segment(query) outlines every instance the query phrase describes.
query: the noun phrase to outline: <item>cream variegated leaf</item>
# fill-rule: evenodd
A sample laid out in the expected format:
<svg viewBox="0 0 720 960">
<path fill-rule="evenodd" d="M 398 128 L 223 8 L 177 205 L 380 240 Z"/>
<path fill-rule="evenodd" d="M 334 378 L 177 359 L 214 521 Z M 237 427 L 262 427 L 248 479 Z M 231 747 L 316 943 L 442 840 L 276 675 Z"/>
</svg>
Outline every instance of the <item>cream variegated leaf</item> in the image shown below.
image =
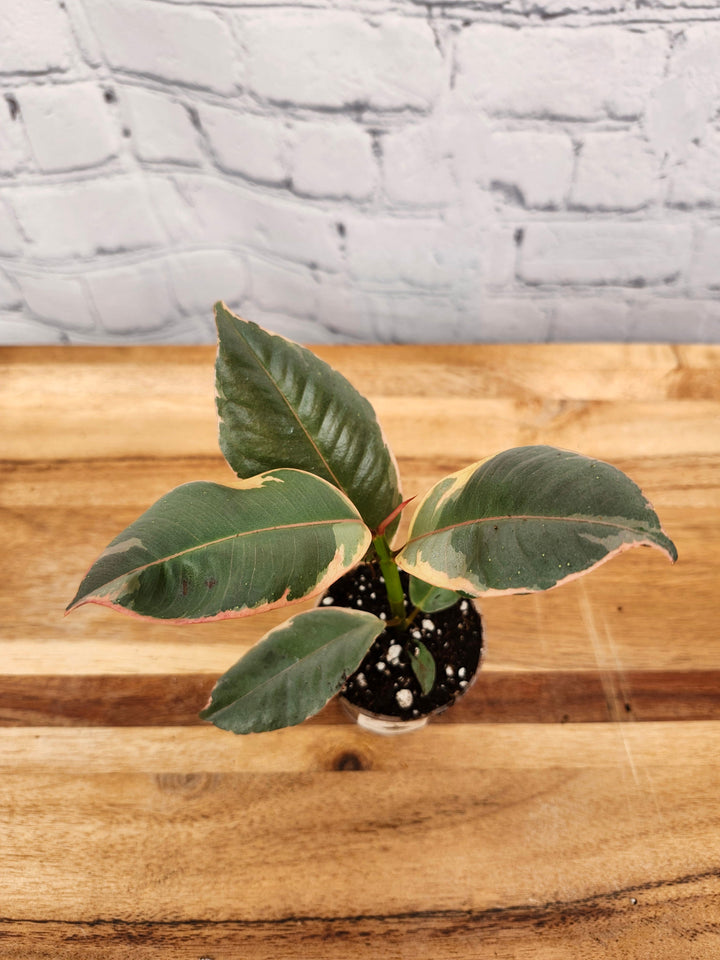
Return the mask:
<svg viewBox="0 0 720 960">
<path fill-rule="evenodd" d="M 356 506 L 368 526 L 374 531 L 401 502 L 397 467 L 370 403 L 337 371 L 306 348 L 232 314 L 223 303 L 214 307 L 219 341 L 216 369 L 217 404 L 220 421 L 220 446 L 227 461 L 239 477 L 248 477 L 266 470 L 284 467 L 303 469 L 324 478 L 342 490 Z M 398 527 L 394 520 L 390 533 Z"/>
<path fill-rule="evenodd" d="M 618 469 L 606 463 L 545 445 L 514 448 L 444 478 L 428 492 L 412 520 L 407 543 L 396 558 L 399 566 L 412 575 L 440 587 L 475 597 L 547 590 L 587 572 L 622 551 L 637 546 L 652 546 L 664 552 L 673 562 L 678 556 L 674 545 L 661 528 L 658 517 L 635 483 Z"/>
<path fill-rule="evenodd" d="M 207 481 L 184 484 L 160 499 L 110 543 L 88 572 L 68 610 L 88 602 L 110 606 L 135 615 L 182 622 L 192 622 L 243 616 L 295 602 L 317 595 L 360 560 L 370 544 L 371 535 L 353 504 L 330 483 L 304 471 L 279 469 L 246 480 L 231 488 Z"/>
</svg>

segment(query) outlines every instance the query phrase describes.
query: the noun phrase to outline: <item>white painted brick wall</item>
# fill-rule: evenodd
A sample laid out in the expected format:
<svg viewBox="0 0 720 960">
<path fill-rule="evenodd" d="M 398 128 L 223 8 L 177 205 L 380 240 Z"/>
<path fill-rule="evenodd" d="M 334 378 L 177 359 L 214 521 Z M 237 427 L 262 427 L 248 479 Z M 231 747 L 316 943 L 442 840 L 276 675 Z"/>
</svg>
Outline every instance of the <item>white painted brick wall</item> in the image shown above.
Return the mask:
<svg viewBox="0 0 720 960">
<path fill-rule="evenodd" d="M 18 101 L 32 155 L 39 171 L 49 173 L 76 170 L 101 165 L 117 154 L 120 138 L 108 115 L 102 92 L 95 83 L 59 84 L 47 87 L 27 86 L 18 93 Z"/>
<path fill-rule="evenodd" d="M 205 342 L 213 339 L 211 304 L 220 297 L 247 316 L 304 341 L 720 340 L 720 5 L 704 0 L 504 0 L 503 4 L 453 0 L 399 5 L 386 0 L 253 4 L 240 0 L 26 0 L 4 4 L 0 37 L 0 342 Z"/>
<path fill-rule="evenodd" d="M 369 18 L 357 12 L 315 9 L 264 11 L 237 18 L 237 25 L 245 61 L 249 88 L 256 96 L 280 103 L 313 107 L 339 108 L 359 105 L 378 110 L 430 109 L 441 90 L 444 71 L 442 58 L 435 45 L 432 33 L 423 19 L 415 16 L 402 17 L 388 11 Z"/>
</svg>

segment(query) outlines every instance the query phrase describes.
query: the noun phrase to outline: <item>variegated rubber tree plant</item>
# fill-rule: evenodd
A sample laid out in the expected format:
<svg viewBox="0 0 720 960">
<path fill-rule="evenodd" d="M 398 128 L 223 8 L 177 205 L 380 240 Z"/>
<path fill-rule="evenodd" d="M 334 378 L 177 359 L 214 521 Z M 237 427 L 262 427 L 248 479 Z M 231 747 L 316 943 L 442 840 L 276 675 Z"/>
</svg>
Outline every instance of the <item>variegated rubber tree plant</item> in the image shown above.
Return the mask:
<svg viewBox="0 0 720 960">
<path fill-rule="evenodd" d="M 67 610 L 92 601 L 136 616 L 185 624 L 245 616 L 313 598 L 365 558 L 374 561 L 382 572 L 392 618 L 386 622 L 363 610 L 321 606 L 298 613 L 271 631 L 219 680 L 201 716 L 236 733 L 258 732 L 297 724 L 321 709 L 343 686 L 387 624 L 406 629 L 418 611 L 433 613 L 465 599 L 546 590 L 584 574 L 623 550 L 640 545 L 657 547 L 675 561 L 677 551 L 639 488 L 625 474 L 607 463 L 543 445 L 514 448 L 468 466 L 436 483 L 418 503 L 404 545 L 392 543 L 403 503 L 397 467 L 371 406 L 345 378 L 309 350 L 235 316 L 220 302 L 215 309 L 219 341 L 216 369 L 220 448 L 238 479 L 231 487 L 203 481 L 185 484 L 169 492 L 112 541 L 89 570 Z M 432 684 L 433 670 L 424 651 L 415 650 L 416 673 L 424 688 Z M 404 595 L 399 570 L 409 573 L 409 605 Z"/>
</svg>

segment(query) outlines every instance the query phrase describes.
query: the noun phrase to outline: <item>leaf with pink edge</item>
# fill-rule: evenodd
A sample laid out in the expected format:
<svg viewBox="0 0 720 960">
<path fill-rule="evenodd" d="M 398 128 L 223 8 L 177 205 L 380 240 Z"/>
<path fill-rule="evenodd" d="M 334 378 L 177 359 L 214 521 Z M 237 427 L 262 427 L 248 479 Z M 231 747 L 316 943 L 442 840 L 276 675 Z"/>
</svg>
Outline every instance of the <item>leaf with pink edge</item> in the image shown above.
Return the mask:
<svg viewBox="0 0 720 960">
<path fill-rule="evenodd" d="M 663 551 L 673 563 L 678 556 L 675 546 L 662 529 L 656 514 L 636 484 L 620 470 L 604 462 L 548 446 L 516 447 L 448 476 L 433 487 L 420 504 L 410 526 L 408 542 L 396 558 L 400 568 L 429 583 L 473 597 L 543 591 L 580 576 L 624 550 L 637 546 L 651 546 Z"/>
<path fill-rule="evenodd" d="M 135 615 L 186 623 L 242 616 L 297 602 L 319 594 L 362 559 L 372 537 L 353 504 L 332 484 L 304 471 L 280 469 L 247 480 L 232 488 L 209 482 L 186 483 L 164 496 L 109 544 L 87 574 L 67 610 L 89 602 L 110 606 Z"/>
</svg>

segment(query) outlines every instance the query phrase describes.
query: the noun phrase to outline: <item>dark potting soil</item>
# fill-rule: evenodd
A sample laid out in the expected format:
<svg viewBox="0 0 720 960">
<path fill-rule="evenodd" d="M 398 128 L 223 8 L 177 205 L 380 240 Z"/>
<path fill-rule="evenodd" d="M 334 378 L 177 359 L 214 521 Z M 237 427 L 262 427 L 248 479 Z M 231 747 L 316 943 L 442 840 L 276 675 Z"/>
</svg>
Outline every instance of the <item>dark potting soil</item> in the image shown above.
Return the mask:
<svg viewBox="0 0 720 960">
<path fill-rule="evenodd" d="M 453 607 L 434 613 L 419 612 L 407 632 L 388 626 L 375 641 L 358 669 L 347 681 L 341 693 L 348 701 L 361 709 L 380 715 L 409 720 L 449 707 L 465 691 L 478 669 L 483 643 L 481 617 L 470 600 L 462 600 Z M 353 607 L 370 612 L 383 619 L 390 619 L 391 615 L 383 580 L 375 566 L 367 564 L 355 569 L 333 584 L 323 597 L 320 604 Z M 428 695 L 423 693 L 411 665 L 408 648 L 415 652 L 417 639 L 423 642 L 434 658 L 436 665 L 436 680 Z M 401 571 L 402 585 L 407 597 L 409 576 Z M 411 604 L 406 600 L 408 611 Z"/>
</svg>

